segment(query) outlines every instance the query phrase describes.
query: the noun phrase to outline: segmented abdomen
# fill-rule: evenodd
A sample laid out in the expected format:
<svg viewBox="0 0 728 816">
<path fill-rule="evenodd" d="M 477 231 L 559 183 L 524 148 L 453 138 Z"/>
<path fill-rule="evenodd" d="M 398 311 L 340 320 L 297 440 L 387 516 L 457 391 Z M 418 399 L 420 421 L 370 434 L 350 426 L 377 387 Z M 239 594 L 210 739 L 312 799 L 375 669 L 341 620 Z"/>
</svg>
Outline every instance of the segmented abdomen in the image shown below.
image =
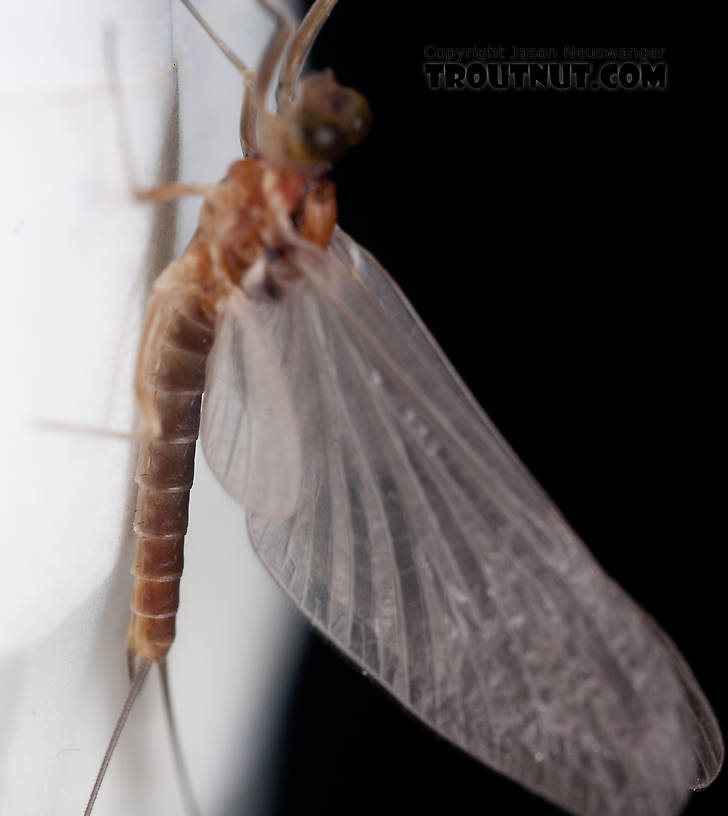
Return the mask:
<svg viewBox="0 0 728 816">
<path fill-rule="evenodd" d="M 149 341 L 155 350 L 150 357 L 150 370 L 142 373 L 149 385 L 148 393 L 161 425 L 159 435 L 141 446 L 136 474 L 138 493 L 134 529 L 137 539 L 132 571 L 134 578 L 128 646 L 130 656 L 158 662 L 163 660 L 174 639 L 176 611 L 178 607 L 180 579 L 183 567 L 183 547 L 188 519 L 189 493 L 193 482 L 195 449 L 199 428 L 202 393 L 204 388 L 206 363 L 214 334 L 214 322 L 194 295 L 180 295 L 163 293 L 155 294 L 148 319 Z"/>
</svg>

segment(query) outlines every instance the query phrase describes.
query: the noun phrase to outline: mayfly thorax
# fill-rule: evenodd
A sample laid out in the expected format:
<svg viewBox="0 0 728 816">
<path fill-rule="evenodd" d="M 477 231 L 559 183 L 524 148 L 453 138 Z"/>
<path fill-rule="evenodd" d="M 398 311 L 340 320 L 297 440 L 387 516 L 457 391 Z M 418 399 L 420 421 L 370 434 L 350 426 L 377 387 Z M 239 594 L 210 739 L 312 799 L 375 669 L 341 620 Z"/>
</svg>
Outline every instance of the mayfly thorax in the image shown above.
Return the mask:
<svg viewBox="0 0 728 816">
<path fill-rule="evenodd" d="M 120 732 L 151 666 L 159 664 L 167 696 L 165 658 L 173 641 L 198 430 L 211 471 L 246 511 L 251 542 L 266 568 L 311 622 L 421 720 L 455 745 L 572 813 L 588 816 L 673 816 L 684 804 L 688 788 L 708 785 L 720 769 L 723 747 L 718 725 L 687 665 L 655 624 L 605 575 L 475 402 L 407 302 L 376 261 L 336 226 L 337 206 L 327 167 L 369 130 L 369 108 L 360 94 L 337 83 L 331 71 L 298 79 L 307 52 L 337 0 L 317 0 L 295 35 L 286 13 L 261 0 L 277 24 L 257 72 L 251 72 L 183 1 L 246 80 L 240 139 L 247 158 L 234 162 L 219 185 L 168 184 L 136 195 L 147 201 L 168 201 L 190 193 L 204 197 L 198 227 L 183 255 L 163 272 L 154 286 L 138 355 L 135 388 L 146 431 L 137 466 L 136 547 L 127 658 L 133 683 L 85 811 L 90 814 Z M 274 115 L 263 104 L 281 57 Z M 182 785 L 190 788 L 176 747 Z"/>
</svg>

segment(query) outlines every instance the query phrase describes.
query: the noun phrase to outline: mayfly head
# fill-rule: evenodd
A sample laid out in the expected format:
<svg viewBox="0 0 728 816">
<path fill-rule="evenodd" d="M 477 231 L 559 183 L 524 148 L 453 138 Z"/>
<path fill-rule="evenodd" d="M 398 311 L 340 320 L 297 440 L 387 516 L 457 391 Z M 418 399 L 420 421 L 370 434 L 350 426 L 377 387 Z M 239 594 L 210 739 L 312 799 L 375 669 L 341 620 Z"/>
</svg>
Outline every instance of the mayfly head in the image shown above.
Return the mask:
<svg viewBox="0 0 728 816">
<path fill-rule="evenodd" d="M 331 70 L 320 73 L 313 73 L 300 80 L 293 103 L 283 117 L 285 128 L 285 151 L 291 160 L 302 165 L 325 166 L 336 160 L 350 147 L 360 143 L 367 135 L 370 127 L 371 115 L 368 103 L 360 93 L 337 82 Z"/>
</svg>

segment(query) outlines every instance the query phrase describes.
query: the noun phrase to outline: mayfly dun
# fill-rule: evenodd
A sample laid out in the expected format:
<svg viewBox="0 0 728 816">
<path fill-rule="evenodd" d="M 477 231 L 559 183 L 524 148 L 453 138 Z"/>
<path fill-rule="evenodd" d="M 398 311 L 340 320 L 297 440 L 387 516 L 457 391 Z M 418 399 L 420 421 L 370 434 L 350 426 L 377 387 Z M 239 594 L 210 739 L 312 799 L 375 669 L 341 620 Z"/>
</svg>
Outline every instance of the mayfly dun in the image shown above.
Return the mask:
<svg viewBox="0 0 728 816">
<path fill-rule="evenodd" d="M 164 271 L 154 287 L 138 356 L 135 390 L 148 433 L 139 454 L 132 615 L 127 644 L 131 687 L 85 810 L 89 816 L 126 720 L 151 667 L 158 664 L 166 688 L 166 657 L 174 638 L 188 506 L 198 429 L 207 462 L 223 486 L 246 510 L 250 541 L 266 568 L 312 624 L 424 723 L 461 749 L 572 813 L 588 816 L 671 816 L 683 806 L 690 788 L 706 787 L 720 770 L 724 747 L 713 715 L 688 666 L 664 633 L 605 575 L 478 406 L 405 299 L 375 259 L 338 228 L 335 192 L 325 173 L 333 161 L 367 134 L 370 113 L 362 95 L 338 84 L 331 71 L 298 78 L 310 47 L 337 0 L 317 0 L 294 35 L 287 15 L 263 0 L 277 27 L 255 74 L 227 48 L 187 0 L 182 0 L 246 80 L 240 138 L 246 158 L 233 163 L 218 185 L 169 184 L 138 196 L 162 202 L 190 194 L 204 197 L 198 228 L 183 256 Z M 275 115 L 264 106 L 280 59 Z"/>
</svg>

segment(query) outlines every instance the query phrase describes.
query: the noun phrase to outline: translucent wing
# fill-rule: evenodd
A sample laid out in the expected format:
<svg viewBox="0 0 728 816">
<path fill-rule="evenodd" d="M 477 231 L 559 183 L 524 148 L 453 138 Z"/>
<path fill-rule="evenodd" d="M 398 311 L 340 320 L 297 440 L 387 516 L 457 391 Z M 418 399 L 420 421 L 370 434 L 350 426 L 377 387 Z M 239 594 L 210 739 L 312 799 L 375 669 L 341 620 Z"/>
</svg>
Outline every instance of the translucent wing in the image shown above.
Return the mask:
<svg viewBox="0 0 728 816">
<path fill-rule="evenodd" d="M 471 400 L 482 421 L 488 425 L 498 441 L 512 454 L 509 447 L 489 421 L 462 383 L 420 319 L 394 282 L 371 254 L 357 244 L 337 227 L 331 245 L 331 251 L 342 264 L 351 270 L 354 277 L 363 284 L 390 318 L 397 321 L 427 357 L 433 373 L 439 367 L 441 376 L 454 379 L 456 388 L 465 399 Z M 694 755 L 696 763 L 696 777 L 692 784 L 692 788 L 699 789 L 709 786 L 720 771 L 724 756 L 724 746 L 720 729 L 709 704 L 684 658 L 670 639 L 648 615 L 645 620 L 650 622 L 671 658 L 672 667 L 683 686 L 689 708 L 688 718 L 691 722 Z M 526 478 L 533 483 L 532 477 L 526 473 Z"/>
<path fill-rule="evenodd" d="M 680 810 L 690 785 L 716 774 L 723 750 L 716 724 L 687 666 L 661 632 L 602 571 L 477 406 L 400 293 L 369 254 L 338 230 L 327 254 L 302 244 L 294 261 L 305 277 L 277 303 L 259 302 L 258 319 L 274 341 L 296 413 L 303 477 L 291 518 L 275 521 L 249 506 L 248 525 L 256 551 L 278 582 L 319 629 L 427 724 L 472 755 L 574 813 L 598 816 L 666 816 Z"/>
<path fill-rule="evenodd" d="M 248 510 L 274 519 L 288 517 L 296 505 L 301 477 L 301 463 L 299 433 L 279 350 L 270 333 L 277 310 L 266 316 L 264 305 L 253 306 L 241 293 L 229 295 L 216 327 L 215 339 L 208 363 L 201 427 L 202 442 L 208 464 L 222 485 Z"/>
</svg>

